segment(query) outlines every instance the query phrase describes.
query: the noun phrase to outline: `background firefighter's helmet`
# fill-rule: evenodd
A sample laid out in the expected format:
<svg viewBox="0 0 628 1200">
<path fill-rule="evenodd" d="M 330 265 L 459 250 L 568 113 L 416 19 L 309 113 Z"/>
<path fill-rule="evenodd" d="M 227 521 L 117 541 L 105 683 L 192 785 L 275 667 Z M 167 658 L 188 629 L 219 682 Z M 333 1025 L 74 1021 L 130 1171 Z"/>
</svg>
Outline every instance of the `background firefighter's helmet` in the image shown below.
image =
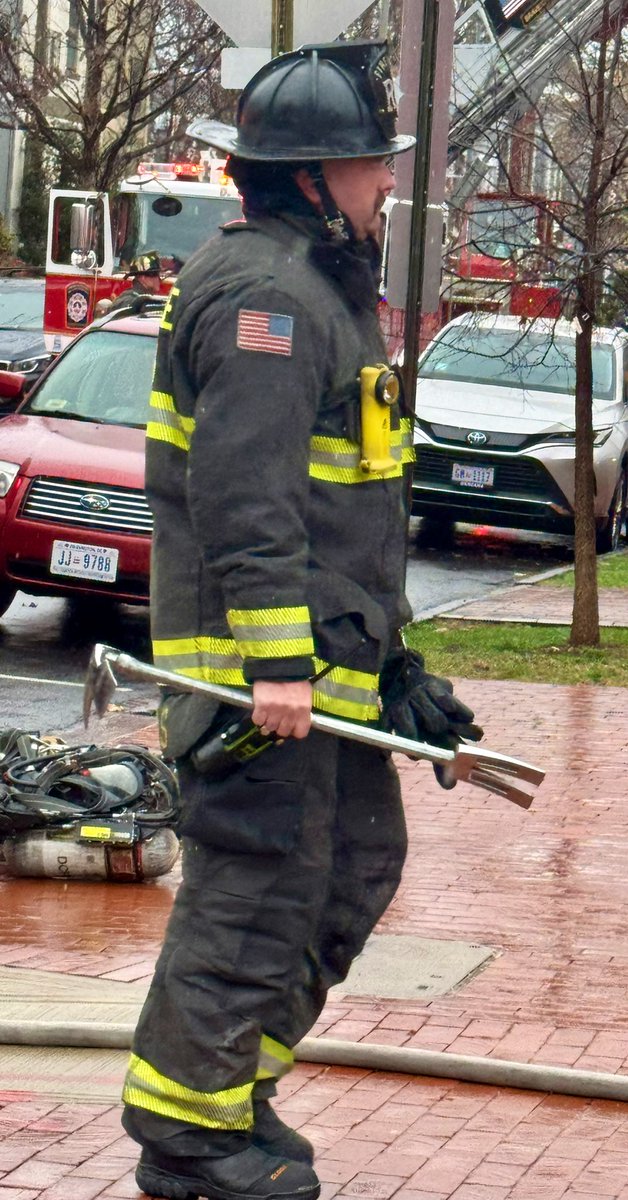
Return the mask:
<svg viewBox="0 0 628 1200">
<path fill-rule="evenodd" d="M 159 275 L 161 269 L 159 256 L 156 251 L 149 251 L 132 259 L 127 273 L 127 277 L 135 277 L 138 275 Z"/>
<path fill-rule="evenodd" d="M 273 59 L 250 80 L 240 97 L 235 128 L 199 118 L 186 130 L 189 136 L 242 159 L 272 162 L 385 156 L 411 149 L 415 141 L 411 135 L 396 135 L 397 108 L 386 42 L 360 41 L 307 46 Z"/>
</svg>

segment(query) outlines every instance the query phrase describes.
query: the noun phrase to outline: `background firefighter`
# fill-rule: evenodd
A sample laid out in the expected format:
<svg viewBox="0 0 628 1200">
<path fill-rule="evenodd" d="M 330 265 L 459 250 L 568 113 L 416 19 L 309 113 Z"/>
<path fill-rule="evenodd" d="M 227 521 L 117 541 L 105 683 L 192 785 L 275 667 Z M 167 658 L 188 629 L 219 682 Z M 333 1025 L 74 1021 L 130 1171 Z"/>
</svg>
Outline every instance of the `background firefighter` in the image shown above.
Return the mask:
<svg viewBox="0 0 628 1200">
<path fill-rule="evenodd" d="M 119 294 L 110 306 L 108 310 L 126 307 L 138 296 L 151 295 L 159 295 L 161 287 L 160 266 L 160 261 L 156 251 L 150 251 L 133 259 L 129 267 L 126 278 L 130 278 L 134 281 L 131 286 Z"/>
<path fill-rule="evenodd" d="M 291 1068 L 294 1047 L 316 1021 L 329 987 L 342 979 L 398 887 L 407 842 L 396 769 L 380 751 L 308 731 L 311 707 L 358 721 L 379 720 L 378 674 L 410 613 L 403 592 L 405 550 L 404 471 L 412 456 L 412 426 L 393 402 L 389 410 L 390 463 L 385 470 L 365 470 L 361 443 L 360 372 L 386 360 L 376 312 L 380 258 L 376 239 L 383 202 L 394 186 L 389 159 L 414 143 L 395 132 L 396 109 L 385 44 L 342 43 L 303 49 L 273 60 L 252 79 L 240 99 L 236 129 L 206 125 L 206 141 L 230 155 L 230 170 L 243 196 L 246 220 L 227 226 L 186 264 L 166 306 L 160 335 L 147 447 L 147 493 L 155 516 L 151 607 L 155 664 L 207 681 L 253 687 L 255 725 L 286 740 L 219 777 L 201 773 L 204 750 L 234 715 L 189 695 L 164 696 L 160 714 L 163 748 L 178 761 L 182 794 L 183 878 L 137 1033 L 124 1091 L 124 1127 L 143 1147 L 136 1181 L 153 1196 L 318 1196 L 310 1143 L 281 1122 L 268 1102 L 278 1077 Z M 446 689 L 451 721 L 472 717 Z"/>
</svg>

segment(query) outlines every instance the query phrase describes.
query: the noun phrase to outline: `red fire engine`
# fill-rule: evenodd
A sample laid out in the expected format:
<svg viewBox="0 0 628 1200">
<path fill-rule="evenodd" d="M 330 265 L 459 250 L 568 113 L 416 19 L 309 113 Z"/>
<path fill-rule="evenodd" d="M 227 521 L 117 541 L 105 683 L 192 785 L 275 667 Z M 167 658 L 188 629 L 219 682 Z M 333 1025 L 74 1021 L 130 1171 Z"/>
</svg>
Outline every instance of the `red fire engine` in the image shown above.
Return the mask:
<svg viewBox="0 0 628 1200">
<path fill-rule="evenodd" d="M 162 290 L 166 294 L 188 256 L 224 223 L 241 217 L 240 199 L 232 182 L 224 174 L 224 161 L 210 159 L 208 163 L 141 163 L 137 175 L 123 181 L 116 193 L 58 189 L 51 191 L 48 230 L 44 329 L 52 350 L 58 350 L 93 319 L 96 304 L 103 299 L 112 299 L 130 285 L 129 267 L 136 256 L 156 251 L 162 268 Z"/>
<path fill-rule="evenodd" d="M 559 317 L 561 310 L 561 286 L 557 277 L 560 236 L 550 203 L 543 196 L 531 194 L 517 195 L 495 192 L 483 192 L 466 202 L 455 238 L 455 245 L 446 257 L 443 284 L 442 324 L 471 309 L 507 313 L 518 316 L 532 317 L 541 315 L 550 318 Z"/>
</svg>

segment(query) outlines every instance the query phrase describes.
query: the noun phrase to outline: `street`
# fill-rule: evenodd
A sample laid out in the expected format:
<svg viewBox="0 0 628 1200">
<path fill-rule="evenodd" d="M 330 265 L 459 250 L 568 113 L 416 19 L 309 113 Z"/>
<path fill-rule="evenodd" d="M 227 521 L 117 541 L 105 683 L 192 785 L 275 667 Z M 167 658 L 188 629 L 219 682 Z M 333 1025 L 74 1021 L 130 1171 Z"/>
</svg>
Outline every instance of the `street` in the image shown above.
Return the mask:
<svg viewBox="0 0 628 1200">
<path fill-rule="evenodd" d="M 0 677 L 4 701 L 2 724 L 61 734 L 80 720 L 83 677 L 92 643 L 103 640 L 147 660 L 150 654 L 148 611 L 138 606 L 109 606 L 89 598 L 80 604 L 19 593 L 0 625 L 1 666 Z M 440 544 L 418 520 L 412 520 L 407 573 L 407 592 L 415 618 L 465 600 L 486 596 L 492 589 L 571 563 L 572 547 L 568 540 L 485 527 L 457 526 L 451 541 Z M 156 697 L 152 687 L 119 687 L 117 702 L 132 712 L 151 711 Z"/>
</svg>

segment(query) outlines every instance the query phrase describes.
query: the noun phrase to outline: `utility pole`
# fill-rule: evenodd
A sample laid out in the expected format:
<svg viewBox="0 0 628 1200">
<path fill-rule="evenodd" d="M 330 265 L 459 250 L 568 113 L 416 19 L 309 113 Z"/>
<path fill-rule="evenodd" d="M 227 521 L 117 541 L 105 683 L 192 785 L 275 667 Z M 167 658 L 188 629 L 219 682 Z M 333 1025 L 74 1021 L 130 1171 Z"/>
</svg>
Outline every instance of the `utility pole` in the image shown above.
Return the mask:
<svg viewBox="0 0 628 1200">
<path fill-rule="evenodd" d="M 272 0 L 272 24 L 271 41 L 272 57 L 288 52 L 293 49 L 293 34 L 294 0 Z"/>
<path fill-rule="evenodd" d="M 425 272 L 425 259 L 432 145 L 432 135 L 440 8 L 440 0 L 423 0 L 418 102 L 417 106 L 416 143 L 412 192 L 413 202 L 410 232 L 410 252 L 407 288 L 403 370 L 405 397 L 413 410 L 417 383 L 419 340 L 419 331 L 422 313 L 422 301 Z"/>
</svg>

